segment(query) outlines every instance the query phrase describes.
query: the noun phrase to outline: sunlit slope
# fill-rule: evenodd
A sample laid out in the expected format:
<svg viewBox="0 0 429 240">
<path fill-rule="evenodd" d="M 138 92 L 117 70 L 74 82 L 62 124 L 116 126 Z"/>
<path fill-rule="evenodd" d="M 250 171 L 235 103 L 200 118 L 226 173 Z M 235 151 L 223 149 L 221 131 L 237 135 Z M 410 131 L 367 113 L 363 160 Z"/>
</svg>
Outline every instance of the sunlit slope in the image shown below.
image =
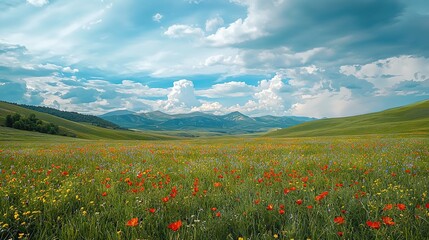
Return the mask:
<svg viewBox="0 0 429 240">
<path fill-rule="evenodd" d="M 34 113 L 38 119 L 58 125 L 61 131 L 73 134 L 78 138 L 89 139 L 103 139 L 126 140 L 172 139 L 172 138 L 158 134 L 136 132 L 125 130 L 116 130 L 99 127 L 84 123 L 80 123 L 71 121 L 48 114 L 35 111 L 24 108 L 11 104 L 0 102 L 0 126 L 4 126 L 5 119 L 8 114 L 18 113 L 27 116 L 32 113 Z M 14 129 L 7 129 L 7 135 L 5 132 L 6 128 L 2 127 L 0 130 L 0 136 L 2 139 L 10 135 L 19 138 L 19 135 L 29 135 L 28 132 Z M 53 137 L 47 134 L 46 134 L 42 134 L 48 138 Z M 39 136 L 39 133 L 30 134 L 32 136 L 36 135 Z"/>
<path fill-rule="evenodd" d="M 323 119 L 305 123 L 288 128 L 282 129 L 268 133 L 267 136 L 288 137 L 315 136 L 355 135 L 370 134 L 410 134 L 429 135 L 429 100 L 424 101 L 405 106 L 386 110 L 384 111 L 356 116 L 340 118 Z"/>
</svg>

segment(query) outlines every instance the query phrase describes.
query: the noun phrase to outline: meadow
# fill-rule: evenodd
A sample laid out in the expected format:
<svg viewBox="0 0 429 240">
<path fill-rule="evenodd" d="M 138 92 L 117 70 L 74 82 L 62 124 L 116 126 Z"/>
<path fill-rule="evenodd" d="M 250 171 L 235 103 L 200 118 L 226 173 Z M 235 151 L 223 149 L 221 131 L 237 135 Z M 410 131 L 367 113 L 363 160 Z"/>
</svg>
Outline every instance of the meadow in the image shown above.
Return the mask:
<svg viewBox="0 0 429 240">
<path fill-rule="evenodd" d="M 399 138 L 384 136 L 351 137 L 283 138 L 243 138 L 157 141 L 112 141 L 28 142 L 0 142 L 0 239 L 240 239 L 427 239 L 429 235 L 429 139 L 414 137 Z"/>
</svg>

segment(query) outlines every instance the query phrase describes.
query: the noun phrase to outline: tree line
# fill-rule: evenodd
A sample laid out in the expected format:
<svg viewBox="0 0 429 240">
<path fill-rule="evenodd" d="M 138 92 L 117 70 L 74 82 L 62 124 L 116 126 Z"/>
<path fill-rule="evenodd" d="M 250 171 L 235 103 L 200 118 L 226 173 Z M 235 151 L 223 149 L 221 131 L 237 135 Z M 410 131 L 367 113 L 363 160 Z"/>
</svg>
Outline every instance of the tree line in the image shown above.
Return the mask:
<svg viewBox="0 0 429 240">
<path fill-rule="evenodd" d="M 21 104 L 16 104 L 16 105 L 32 110 L 40 112 L 46 113 L 75 122 L 82 122 L 89 123 L 93 125 L 105 128 L 117 129 L 121 128 L 119 126 L 115 124 L 100 118 L 96 116 L 90 115 L 81 114 L 76 112 L 72 112 L 64 111 L 48 107 L 42 106 L 36 106 Z"/>
<path fill-rule="evenodd" d="M 6 118 L 5 126 L 17 129 L 31 131 L 35 131 L 43 133 L 51 134 L 55 134 L 55 135 L 59 134 L 59 126 L 52 123 L 48 123 L 44 122 L 41 120 L 36 118 L 35 114 L 31 114 L 27 117 L 21 115 L 17 113 L 16 113 L 12 115 L 7 115 Z"/>
</svg>

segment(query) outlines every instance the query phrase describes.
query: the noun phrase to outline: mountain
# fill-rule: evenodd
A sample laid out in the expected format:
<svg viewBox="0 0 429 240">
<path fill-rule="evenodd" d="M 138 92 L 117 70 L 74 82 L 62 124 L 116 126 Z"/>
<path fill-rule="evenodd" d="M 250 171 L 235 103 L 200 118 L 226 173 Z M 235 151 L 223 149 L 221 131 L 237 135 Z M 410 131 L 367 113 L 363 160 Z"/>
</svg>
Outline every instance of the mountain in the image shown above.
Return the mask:
<svg viewBox="0 0 429 240">
<path fill-rule="evenodd" d="M 310 118 L 300 117 L 277 117 L 271 116 L 257 117 L 253 118 L 245 115 L 239 112 L 234 112 L 224 115 L 215 115 L 202 112 L 194 112 L 186 114 L 178 114 L 170 115 L 156 110 L 155 112 L 141 113 L 140 114 L 123 112 L 125 114 L 109 113 L 99 116 L 102 118 L 125 128 L 145 130 L 172 131 L 190 131 L 213 132 L 227 134 L 237 134 L 261 132 L 272 130 L 274 128 L 282 128 L 291 126 L 315 119 Z"/>
<path fill-rule="evenodd" d="M 28 135 L 32 139 L 40 139 L 40 140 L 56 138 L 65 138 L 63 137 L 45 134 L 14 129 L 5 127 L 6 116 L 17 113 L 23 116 L 30 116 L 30 114 L 34 114 L 39 119 L 45 122 L 54 124 L 59 126 L 60 134 L 67 136 L 74 136 L 75 138 L 90 139 L 138 140 L 161 139 L 171 139 L 173 138 L 158 134 L 145 133 L 126 130 L 97 127 L 90 123 L 72 121 L 49 114 L 36 111 L 13 104 L 5 102 L 0 102 L 0 140 L 6 140 L 14 138 L 23 139 L 27 139 Z"/>
<path fill-rule="evenodd" d="M 102 115 L 99 117 L 103 116 L 101 117 L 117 116 L 131 114 L 135 114 L 137 113 L 127 110 L 115 110 L 117 111 L 113 111 Z"/>
<path fill-rule="evenodd" d="M 373 113 L 349 117 L 323 119 L 300 124 L 292 127 L 271 132 L 265 136 L 290 137 L 315 136 L 357 135 L 372 134 L 418 134 L 429 135 L 429 100 L 424 101 L 401 107 L 389 109 L 384 111 Z"/>
</svg>

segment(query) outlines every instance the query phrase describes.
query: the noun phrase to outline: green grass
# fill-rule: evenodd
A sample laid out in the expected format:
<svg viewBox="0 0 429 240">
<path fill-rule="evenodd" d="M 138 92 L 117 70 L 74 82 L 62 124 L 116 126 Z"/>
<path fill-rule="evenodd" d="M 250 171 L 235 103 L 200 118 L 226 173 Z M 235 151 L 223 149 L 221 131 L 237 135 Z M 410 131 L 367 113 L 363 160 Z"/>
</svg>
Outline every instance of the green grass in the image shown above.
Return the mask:
<svg viewBox="0 0 429 240">
<path fill-rule="evenodd" d="M 323 119 L 305 123 L 292 127 L 271 132 L 266 136 L 279 137 L 322 136 L 353 135 L 376 134 L 398 134 L 421 135 L 429 135 L 429 100 L 402 107 L 387 110 L 380 112 L 356 116 L 339 118 Z"/>
<path fill-rule="evenodd" d="M 66 142 L 5 141 L 0 144 L 0 239 L 146 239 L 276 239 L 405 239 L 426 239 L 429 231 L 429 201 L 428 197 L 429 181 L 429 138 L 394 138 L 380 136 L 376 137 L 328 137 L 306 138 L 245 138 L 235 137 L 178 141 L 96 141 L 78 140 Z M 183 223 L 177 231 L 169 230 L 168 225 L 179 220 Z M 381 222 L 380 229 L 373 229 L 366 225 L 367 221 Z M 395 224 L 391 226 L 384 224 L 382 218 L 390 216 Z M 133 218 L 138 218 L 138 224 L 132 227 L 125 224 Z M 340 224 L 334 223 L 334 217 L 342 216 L 346 222 Z M 319 201 L 314 198 L 326 191 L 328 196 Z M 405 204 L 405 210 L 398 209 L 397 204 Z M 389 203 L 394 207 L 390 210 L 383 210 Z M 296 200 L 302 200 L 303 204 L 297 205 Z M 156 209 L 153 214 L 148 209 Z M 344 237 L 337 236 L 340 231 Z"/>
<path fill-rule="evenodd" d="M 59 126 L 62 132 L 70 133 L 76 135 L 77 138 L 88 139 L 105 139 L 128 140 L 144 140 L 167 139 L 174 139 L 174 137 L 162 135 L 162 134 L 138 132 L 126 130 L 116 130 L 98 127 L 85 123 L 79 123 L 71 121 L 48 114 L 35 111 L 24 108 L 11 104 L 0 102 L 0 126 L 4 125 L 5 119 L 7 115 L 17 113 L 27 116 L 34 112 L 37 118 L 47 122 L 53 123 Z M 58 139 L 57 137 L 53 137 L 47 134 L 30 134 L 18 130 L 10 131 L 3 127 L 0 130 L 0 140 L 8 140 L 10 137 L 20 139 L 24 139 L 28 136 L 39 138 L 49 138 Z"/>
</svg>

